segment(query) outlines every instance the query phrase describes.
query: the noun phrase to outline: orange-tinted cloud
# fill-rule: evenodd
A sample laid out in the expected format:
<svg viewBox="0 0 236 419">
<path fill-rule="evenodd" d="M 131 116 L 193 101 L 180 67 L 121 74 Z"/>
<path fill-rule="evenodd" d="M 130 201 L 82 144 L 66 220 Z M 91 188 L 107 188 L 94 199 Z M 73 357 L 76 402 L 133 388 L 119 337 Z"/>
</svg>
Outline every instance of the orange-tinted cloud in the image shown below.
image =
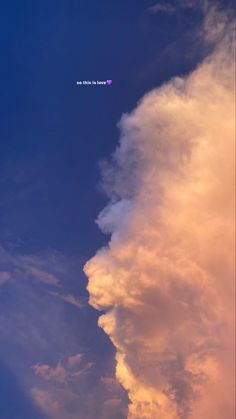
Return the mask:
<svg viewBox="0 0 236 419">
<path fill-rule="evenodd" d="M 233 24 L 229 22 L 221 31 L 215 51 L 188 77 L 174 79 L 162 87 L 147 94 L 131 114 L 123 116 L 120 122 L 121 137 L 119 145 L 113 156 L 112 165 L 105 168 L 105 187 L 111 198 L 110 202 L 98 217 L 98 224 L 103 231 L 112 233 L 109 245 L 99 251 L 84 267 L 89 280 L 88 287 L 91 305 L 106 312 L 99 318 L 99 324 L 110 337 L 117 350 L 117 377 L 128 393 L 130 401 L 128 418 L 133 419 L 184 419 L 189 418 L 234 419 L 234 328 L 235 222 L 234 218 L 235 132 Z"/>
<path fill-rule="evenodd" d="M 82 358 L 83 358 L 83 354 L 82 353 L 78 353 L 78 354 L 73 355 L 68 358 L 67 363 L 69 367 L 69 368 L 73 368 L 76 367 L 81 364 Z"/>
<path fill-rule="evenodd" d="M 37 375 L 48 381 L 55 381 L 61 384 L 66 384 L 68 379 L 68 373 L 64 367 L 60 362 L 56 367 L 50 367 L 49 365 L 45 364 L 37 364 L 32 367 L 36 374 Z"/>
<path fill-rule="evenodd" d="M 67 385 L 70 380 L 74 378 L 82 376 L 94 365 L 93 362 L 87 362 L 81 366 L 81 362 L 82 360 L 83 354 L 80 353 L 69 357 L 64 364 L 60 362 L 54 367 L 46 364 L 36 364 L 31 367 L 35 372 L 35 374 L 48 381 L 53 381 L 63 385 Z M 80 367 L 78 370 L 78 365 Z"/>
</svg>

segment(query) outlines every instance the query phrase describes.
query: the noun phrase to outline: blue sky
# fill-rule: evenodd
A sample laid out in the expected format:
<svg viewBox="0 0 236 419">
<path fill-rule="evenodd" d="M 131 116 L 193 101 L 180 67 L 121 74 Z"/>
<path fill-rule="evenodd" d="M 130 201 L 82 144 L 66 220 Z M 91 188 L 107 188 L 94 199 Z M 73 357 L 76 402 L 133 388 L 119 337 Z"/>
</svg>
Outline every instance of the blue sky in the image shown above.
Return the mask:
<svg viewBox="0 0 236 419">
<path fill-rule="evenodd" d="M 174 13 L 153 13 L 149 8 L 158 2 L 146 0 L 121 0 L 116 2 L 107 0 L 21 1 L 2 1 L 0 5 L 0 21 L 2 36 L 0 41 L 1 59 L 0 74 L 1 80 L 0 123 L 0 264 L 0 417 L 4 419 L 98 419 L 121 419 L 127 416 L 127 396 L 114 378 L 114 349 L 108 338 L 97 325 L 98 313 L 88 305 L 87 280 L 83 272 L 83 264 L 109 239 L 102 234 L 94 221 L 106 202 L 106 197 L 101 191 L 99 162 L 108 158 L 116 146 L 119 138 L 118 122 L 122 114 L 131 111 L 144 94 L 175 76 L 189 73 L 205 56 L 212 47 L 204 43 L 199 35 L 201 11 L 191 8 L 178 10 Z M 113 80 L 112 86 L 77 87 L 76 80 Z M 168 2 L 173 7 L 178 2 Z"/>
</svg>

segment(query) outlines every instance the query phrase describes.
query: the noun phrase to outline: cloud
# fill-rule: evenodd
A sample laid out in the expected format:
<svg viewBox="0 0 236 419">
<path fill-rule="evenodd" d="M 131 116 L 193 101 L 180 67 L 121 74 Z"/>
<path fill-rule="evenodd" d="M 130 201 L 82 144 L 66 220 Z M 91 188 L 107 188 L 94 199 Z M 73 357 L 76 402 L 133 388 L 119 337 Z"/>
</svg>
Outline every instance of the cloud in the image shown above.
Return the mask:
<svg viewBox="0 0 236 419">
<path fill-rule="evenodd" d="M 109 410 L 113 410 L 113 409 L 117 411 L 117 410 L 121 408 L 122 404 L 122 400 L 118 398 L 115 398 L 111 399 L 107 399 L 104 404 L 108 409 L 109 407 Z"/>
<path fill-rule="evenodd" d="M 57 286 L 61 285 L 57 274 L 61 272 L 59 260 L 57 263 L 53 256 L 51 261 L 46 258 L 41 258 L 36 256 L 30 255 L 22 255 L 18 254 L 13 260 L 15 267 L 16 272 L 23 275 L 27 278 L 32 279 L 46 284 L 48 285 Z"/>
<path fill-rule="evenodd" d="M 177 9 L 173 6 L 167 3 L 158 3 L 148 8 L 148 10 L 152 13 L 156 13 L 163 12 L 169 14 L 171 14 L 175 12 L 176 10 Z"/>
<path fill-rule="evenodd" d="M 32 367 L 36 374 L 37 375 L 44 379 L 48 381 L 55 381 L 59 383 L 60 384 L 66 384 L 68 379 L 68 373 L 65 369 L 60 362 L 59 362 L 56 367 L 53 368 L 48 365 L 44 364 L 37 364 L 33 366 Z"/>
<path fill-rule="evenodd" d="M 66 295 L 57 293 L 58 292 L 50 292 L 50 294 L 74 306 L 78 309 L 82 309 L 84 307 L 84 303 L 78 298 L 77 298 L 71 294 Z"/>
<path fill-rule="evenodd" d="M 80 308 L 87 305 L 87 294 L 80 298 L 73 296 L 73 291 L 75 278 L 78 287 L 78 270 L 81 266 L 81 261 L 66 258 L 56 251 L 45 252 L 35 255 L 26 253 L 18 247 L 9 249 L 5 244 L 4 248 L 0 246 L 0 263 L 1 267 L 0 280 L 0 311 L 1 359 L 13 369 L 20 387 L 25 389 L 25 393 L 31 396 L 36 405 L 42 409 L 41 415 L 53 419 L 71 419 L 94 418 L 109 419 L 117 416 L 111 415 L 109 408 L 104 406 L 104 400 L 108 398 L 114 398 L 114 394 L 109 394 L 100 380 L 100 376 L 113 373 L 113 364 L 110 359 L 110 344 L 97 334 L 96 317 L 84 313 Z M 47 279 L 52 275 L 60 281 L 58 285 L 48 284 Z M 118 394 L 125 406 L 127 402 L 125 393 Z M 105 361 L 96 347 L 102 348 L 106 353 Z M 120 413 L 121 406 L 118 413 L 119 419 L 126 416 Z M 45 272 L 49 275 L 41 278 L 41 272 Z"/>
<path fill-rule="evenodd" d="M 85 271 L 89 279 L 88 288 L 91 306 L 106 312 L 99 318 L 99 324 L 110 337 L 117 351 L 116 358 L 117 363 L 116 376 L 127 392 L 130 400 L 128 418 L 135 419 L 160 417 L 164 419 L 234 418 L 234 342 L 235 206 L 234 184 L 235 164 L 234 38 L 234 23 L 228 22 L 221 31 L 221 36 L 213 36 L 218 41 L 214 51 L 190 76 L 175 78 L 163 86 L 148 93 L 133 112 L 123 115 L 119 124 L 121 135 L 120 143 L 113 155 L 112 162 L 104 168 L 104 187 L 110 197 L 110 202 L 99 216 L 97 222 L 102 230 L 111 234 L 108 246 L 101 249 L 85 266 Z M 208 33 L 214 33 L 213 21 L 209 20 Z"/>
<path fill-rule="evenodd" d="M 62 385 L 67 385 L 70 380 L 74 378 L 77 378 L 83 375 L 90 369 L 91 369 L 94 364 L 93 362 L 88 362 L 79 369 L 76 368 L 81 363 L 83 354 L 77 354 L 73 356 L 70 356 L 67 360 L 64 365 L 60 362 L 54 367 L 50 366 L 46 364 L 36 364 L 32 366 L 33 371 L 34 369 L 35 374 L 39 376 L 43 379 L 47 381 L 53 381 L 58 383 Z M 69 368 L 68 370 L 67 365 Z"/>
<path fill-rule="evenodd" d="M 120 391 L 121 387 L 119 383 L 115 378 L 111 377 L 101 377 L 101 381 L 104 385 L 106 387 L 107 391 L 112 393 L 116 393 Z"/>
<path fill-rule="evenodd" d="M 69 368 L 73 368 L 80 364 L 82 360 L 83 356 L 82 352 L 77 354 L 69 357 L 67 363 L 69 367 Z"/>
<path fill-rule="evenodd" d="M 31 394 L 36 404 L 37 405 L 44 411 L 45 411 L 50 414 L 54 414 L 59 412 L 61 407 L 59 402 L 57 399 L 53 399 L 48 392 L 38 388 L 32 388 L 31 390 Z"/>
<path fill-rule="evenodd" d="M 33 266 L 25 266 L 24 268 L 24 272 L 27 276 L 31 276 L 32 278 L 45 283 L 49 285 L 53 285 L 56 286 L 59 284 L 59 280 L 52 274 L 45 271 L 39 269 Z"/>
<path fill-rule="evenodd" d="M 210 0 L 177 0 L 171 3 L 167 1 L 159 1 L 153 5 L 148 8 L 148 11 L 153 14 L 158 13 L 162 13 L 171 14 L 188 9 L 199 9 L 203 11 L 205 13 L 207 13 L 208 9 L 212 3 L 212 1 Z"/>
<path fill-rule="evenodd" d="M 231 10 L 225 10 L 224 13 L 220 11 L 220 2 L 216 0 L 178 0 L 171 4 L 167 2 L 159 2 L 148 8 L 148 11 L 153 14 L 158 13 L 166 13 L 167 15 L 178 14 L 191 9 L 196 11 L 197 10 L 201 12 L 203 18 L 202 23 L 198 29 L 197 37 L 200 38 L 203 43 L 209 44 L 213 44 L 220 41 L 225 34 L 225 30 L 227 30 L 227 23 L 230 17 Z"/>
<path fill-rule="evenodd" d="M 90 409 L 92 408 L 91 399 L 97 394 L 82 394 L 80 389 L 89 386 L 86 383 L 85 377 L 94 365 L 94 362 L 83 362 L 82 360 L 83 354 L 77 354 L 69 357 L 63 361 L 60 361 L 54 366 L 46 364 L 36 364 L 31 367 L 35 374 L 35 376 L 40 378 L 42 380 L 36 380 L 36 385 L 33 385 L 30 391 L 32 397 L 37 406 L 38 406 L 47 414 L 52 418 L 65 419 L 74 419 L 80 417 L 86 417 L 86 406 L 91 404 Z M 93 413 L 91 413 L 91 417 L 93 417 Z"/>
<path fill-rule="evenodd" d="M 88 371 L 94 366 L 94 362 L 90 362 L 86 363 L 80 370 L 75 371 L 71 373 L 71 377 L 79 377 L 83 375 Z"/>
<path fill-rule="evenodd" d="M 11 279 L 11 273 L 7 271 L 0 271 L 0 286 L 1 286 L 7 282 Z"/>
<path fill-rule="evenodd" d="M 35 280 L 42 283 L 53 286 L 60 286 L 60 281 L 57 274 L 61 274 L 62 269 L 62 265 L 59 259 L 54 254 L 49 257 L 41 257 L 33 255 L 23 255 L 19 253 L 12 253 L 8 251 L 0 245 L 0 260 L 1 264 L 7 268 L 10 274 L 13 279 L 19 279 L 17 278 Z"/>
<path fill-rule="evenodd" d="M 77 400 L 77 395 L 72 391 L 67 389 L 58 391 L 58 389 L 56 394 L 52 394 L 49 392 L 34 386 L 31 390 L 31 395 L 33 399 L 37 406 L 38 406 L 51 417 L 62 418 L 65 414 L 65 408 L 75 401 Z M 67 415 L 68 418 L 71 417 L 68 413 Z"/>
</svg>

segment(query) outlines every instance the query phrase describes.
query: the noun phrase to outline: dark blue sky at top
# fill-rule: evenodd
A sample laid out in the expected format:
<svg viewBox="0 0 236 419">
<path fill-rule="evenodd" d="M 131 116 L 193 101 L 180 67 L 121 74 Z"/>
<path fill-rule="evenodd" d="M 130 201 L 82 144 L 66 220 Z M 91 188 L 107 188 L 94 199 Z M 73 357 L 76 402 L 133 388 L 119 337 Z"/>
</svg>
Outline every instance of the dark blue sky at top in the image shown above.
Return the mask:
<svg viewBox="0 0 236 419">
<path fill-rule="evenodd" d="M 76 0 L 28 1 L 0 1 L 0 25 L 1 29 L 0 48 L 1 59 L 0 74 L 1 89 L 0 112 L 0 250 L 0 271 L 11 272 L 11 279 L 0 287 L 1 348 L 0 353 L 0 419 L 43 419 L 47 417 L 34 403 L 30 395 L 29 388 L 46 385 L 49 392 L 61 391 L 60 386 L 42 382 L 33 374 L 31 366 L 38 363 L 54 365 L 75 353 L 85 352 L 87 357 L 95 366 L 80 385 L 74 383 L 73 392 L 78 395 L 78 403 L 82 410 L 76 418 L 98 419 L 101 402 L 105 397 L 99 380 L 101 376 L 114 374 L 114 351 L 107 338 L 97 326 L 97 313 L 86 304 L 82 311 L 51 294 L 56 290 L 49 284 L 36 280 L 30 270 L 33 265 L 46 272 L 56 274 L 62 284 L 59 293 L 72 294 L 86 301 L 86 281 L 81 267 L 108 238 L 103 236 L 94 221 L 106 202 L 106 197 L 99 192 L 99 161 L 108 158 L 118 143 L 119 135 L 117 124 L 123 112 L 130 112 L 145 93 L 176 75 L 186 75 L 206 54 L 209 47 L 203 44 L 198 32 L 201 16 L 198 10 L 184 10 L 171 15 L 149 13 L 148 8 L 156 1 L 140 0 Z M 113 80 L 113 86 L 77 87 L 76 80 Z M 77 408 L 76 404 L 65 408 L 64 417 L 68 419 Z M 113 412 L 109 419 L 123 418 L 125 413 Z M 85 399 L 88 392 L 92 393 L 94 408 Z M 122 401 L 126 403 L 125 395 L 121 394 Z"/>
<path fill-rule="evenodd" d="M 196 60 L 196 53 L 189 44 L 193 26 L 199 15 L 190 11 L 177 19 L 173 16 L 153 15 L 147 12 L 147 6 L 153 3 L 145 1 L 78 1 L 36 2 L 15 2 L 1 3 L 1 134 L 1 152 L 0 169 L 7 181 L 1 188 L 3 193 L 1 232 L 3 240 L 10 241 L 20 238 L 26 251 L 39 251 L 42 247 L 55 248 L 64 252 L 88 256 L 97 248 L 102 238 L 93 221 L 105 202 L 97 190 L 99 177 L 98 160 L 109 156 L 117 143 L 119 134 L 116 125 L 123 112 L 130 111 L 145 92 L 177 73 L 181 74 L 189 70 Z M 113 78 L 113 87 L 77 88 L 76 81 L 82 79 L 102 79 Z M 186 51 L 178 50 L 186 43 Z"/>
</svg>

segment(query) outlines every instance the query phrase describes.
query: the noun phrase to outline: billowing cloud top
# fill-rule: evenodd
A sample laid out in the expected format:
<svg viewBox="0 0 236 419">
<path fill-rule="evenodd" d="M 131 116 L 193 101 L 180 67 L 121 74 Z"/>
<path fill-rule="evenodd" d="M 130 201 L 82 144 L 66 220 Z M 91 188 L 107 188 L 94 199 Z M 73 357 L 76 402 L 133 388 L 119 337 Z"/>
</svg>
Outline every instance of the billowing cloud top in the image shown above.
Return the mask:
<svg viewBox="0 0 236 419">
<path fill-rule="evenodd" d="M 90 305 L 107 312 L 100 317 L 99 324 L 110 337 L 117 350 L 117 377 L 127 391 L 130 401 L 128 418 L 133 419 L 164 419 L 185 418 L 234 419 L 234 379 L 233 375 L 234 353 L 234 284 L 234 145 L 235 137 L 233 23 L 227 23 L 226 29 L 214 52 L 189 76 L 175 79 L 146 95 L 131 114 L 123 116 L 119 124 L 121 132 L 120 144 L 114 154 L 112 163 L 105 171 L 106 188 L 111 197 L 110 202 L 98 217 L 98 223 L 101 229 L 112 234 L 109 245 L 101 250 L 86 264 L 85 271 L 89 278 Z"/>
</svg>

